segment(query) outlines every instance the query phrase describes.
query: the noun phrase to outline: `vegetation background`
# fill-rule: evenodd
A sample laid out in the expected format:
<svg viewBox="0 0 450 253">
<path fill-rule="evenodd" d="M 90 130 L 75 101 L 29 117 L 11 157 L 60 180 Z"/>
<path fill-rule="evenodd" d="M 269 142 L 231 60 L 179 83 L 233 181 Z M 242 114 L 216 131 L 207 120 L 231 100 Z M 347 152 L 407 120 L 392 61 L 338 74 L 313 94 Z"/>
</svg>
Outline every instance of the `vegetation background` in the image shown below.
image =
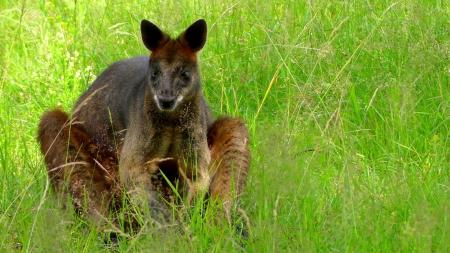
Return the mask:
<svg viewBox="0 0 450 253">
<path fill-rule="evenodd" d="M 426 0 L 387 1 L 383 0 L 347 1 L 199 1 L 20 1 L 0 0 L 0 251 L 65 252 L 109 251 L 98 233 L 69 211 L 62 211 L 55 205 L 36 138 L 37 122 L 44 111 L 57 106 L 69 111 L 76 100 L 102 70 L 116 60 L 147 53 L 140 40 L 139 23 L 143 17 L 152 21 L 174 36 L 198 18 L 205 18 L 209 25 L 208 41 L 200 56 L 204 92 L 216 115 L 226 114 L 240 116 L 246 120 L 251 133 L 252 165 L 243 205 L 251 221 L 251 233 L 247 242 L 241 243 L 229 226 L 205 226 L 201 217 L 193 217 L 185 226 L 189 233 L 150 231 L 120 242 L 115 251 L 172 252 L 221 252 L 236 251 L 265 252 L 450 252 L 450 176 L 450 1 Z"/>
</svg>

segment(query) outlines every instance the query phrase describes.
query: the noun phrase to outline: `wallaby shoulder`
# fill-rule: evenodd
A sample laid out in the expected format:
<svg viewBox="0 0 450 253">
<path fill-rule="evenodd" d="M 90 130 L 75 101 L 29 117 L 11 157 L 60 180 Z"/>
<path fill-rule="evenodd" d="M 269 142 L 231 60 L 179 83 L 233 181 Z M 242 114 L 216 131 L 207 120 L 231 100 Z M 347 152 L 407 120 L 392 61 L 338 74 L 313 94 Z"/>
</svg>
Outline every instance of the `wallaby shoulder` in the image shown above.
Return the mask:
<svg viewBox="0 0 450 253">
<path fill-rule="evenodd" d="M 142 103 L 145 86 L 145 81 L 148 69 L 149 56 L 143 56 L 122 60 L 114 63 L 101 73 L 88 89 L 78 100 L 73 110 L 73 116 L 76 121 L 80 121 L 87 132 L 95 138 L 110 146 L 113 137 L 113 133 L 122 131 L 128 127 L 130 111 L 136 108 L 136 103 Z"/>
</svg>

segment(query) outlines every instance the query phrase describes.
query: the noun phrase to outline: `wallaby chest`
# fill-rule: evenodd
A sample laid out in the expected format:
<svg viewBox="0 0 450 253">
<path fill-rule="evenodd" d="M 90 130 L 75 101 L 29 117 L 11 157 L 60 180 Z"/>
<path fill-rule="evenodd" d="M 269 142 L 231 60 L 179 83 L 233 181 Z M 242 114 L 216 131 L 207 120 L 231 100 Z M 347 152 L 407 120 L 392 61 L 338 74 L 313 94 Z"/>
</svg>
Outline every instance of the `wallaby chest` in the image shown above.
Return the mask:
<svg viewBox="0 0 450 253">
<path fill-rule="evenodd" d="M 153 148 L 153 154 L 148 155 L 155 155 L 163 158 L 170 157 L 178 159 L 182 155 L 183 147 L 186 146 L 189 134 L 186 129 L 180 127 L 174 126 L 165 126 L 155 129 L 154 135 L 148 140 Z"/>
<path fill-rule="evenodd" d="M 146 127 L 141 126 L 137 129 L 130 129 L 127 138 L 129 138 L 135 142 L 133 146 L 141 146 L 144 151 L 142 154 L 144 156 L 144 160 L 148 161 L 156 157 L 161 158 L 173 158 L 177 160 L 182 159 L 190 160 L 195 158 L 195 153 L 197 153 L 201 144 L 206 142 L 206 130 L 200 130 L 204 127 L 200 122 L 196 122 L 192 120 L 178 122 L 154 121 L 146 122 Z"/>
</svg>

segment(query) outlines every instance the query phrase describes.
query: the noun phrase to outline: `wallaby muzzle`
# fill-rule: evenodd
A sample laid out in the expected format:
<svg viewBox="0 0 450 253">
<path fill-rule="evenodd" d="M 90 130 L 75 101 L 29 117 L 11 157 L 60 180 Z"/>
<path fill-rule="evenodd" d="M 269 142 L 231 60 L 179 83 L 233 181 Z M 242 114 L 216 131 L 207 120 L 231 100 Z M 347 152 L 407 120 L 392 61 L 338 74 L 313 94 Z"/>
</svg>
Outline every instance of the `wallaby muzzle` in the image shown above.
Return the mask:
<svg viewBox="0 0 450 253">
<path fill-rule="evenodd" d="M 179 95 L 180 96 L 164 96 L 154 95 L 154 99 L 157 106 L 159 110 L 164 111 L 172 111 L 176 109 L 176 108 L 183 99 L 183 96 Z"/>
</svg>

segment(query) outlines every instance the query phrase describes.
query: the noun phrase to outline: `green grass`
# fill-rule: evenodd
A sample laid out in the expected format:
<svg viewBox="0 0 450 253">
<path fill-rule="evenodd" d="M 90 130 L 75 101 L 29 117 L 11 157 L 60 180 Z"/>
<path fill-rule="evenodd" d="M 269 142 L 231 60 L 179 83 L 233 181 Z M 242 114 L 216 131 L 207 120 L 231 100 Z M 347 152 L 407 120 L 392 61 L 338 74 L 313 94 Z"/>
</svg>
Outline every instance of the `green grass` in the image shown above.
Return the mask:
<svg viewBox="0 0 450 253">
<path fill-rule="evenodd" d="M 17 1 L 0 0 L 0 251 L 67 252 L 108 251 L 96 231 L 69 211 L 60 211 L 47 187 L 46 170 L 36 140 L 37 125 L 42 112 L 59 105 L 69 111 L 76 100 L 98 74 L 116 60 L 147 53 L 140 40 L 139 21 L 145 17 L 175 36 L 198 18 L 205 18 L 209 25 L 208 41 L 200 56 L 204 92 L 215 114 L 238 115 L 247 121 L 251 135 L 252 163 L 243 206 L 251 220 L 251 235 L 244 249 L 251 252 L 450 252 L 450 238 L 450 5 L 448 1 L 263 1 L 140 1 L 130 2 L 104 1 Z M 225 252 L 242 250 L 230 227 L 207 224 L 196 214 L 185 225 L 185 232 L 148 230 L 118 244 L 117 251 L 170 252 Z"/>
</svg>

